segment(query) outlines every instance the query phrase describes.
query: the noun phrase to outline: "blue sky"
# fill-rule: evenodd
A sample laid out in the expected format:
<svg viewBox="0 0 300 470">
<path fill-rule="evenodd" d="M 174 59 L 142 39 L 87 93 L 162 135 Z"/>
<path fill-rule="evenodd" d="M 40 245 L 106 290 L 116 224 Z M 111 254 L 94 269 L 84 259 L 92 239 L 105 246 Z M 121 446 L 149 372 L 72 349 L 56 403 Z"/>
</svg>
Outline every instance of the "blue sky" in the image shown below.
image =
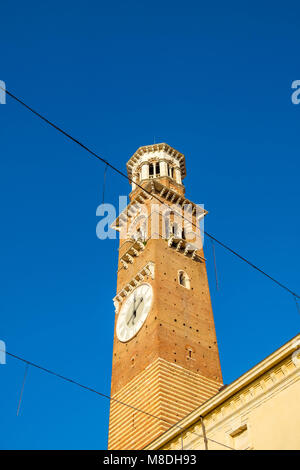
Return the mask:
<svg viewBox="0 0 300 470">
<path fill-rule="evenodd" d="M 299 145 L 300 107 L 291 103 L 291 82 L 300 78 L 299 51 L 299 3 L 289 2 L 172 2 L 75 2 L 5 2 L 1 7 L 1 77 L 9 89 L 123 170 L 127 160 L 139 146 L 161 141 L 168 143 L 186 155 L 187 169 L 186 187 L 188 197 L 198 203 L 204 203 L 208 212 L 205 229 L 299 293 Z M 104 392 L 110 393 L 110 382 L 114 311 L 112 301 L 116 288 L 117 240 L 101 241 L 96 238 L 96 208 L 102 202 L 103 165 L 9 99 L 0 108 L 1 143 L 0 178 L 1 198 L 0 269 L 0 339 L 5 340 L 8 350 Z M 106 449 L 109 405 L 106 400 L 31 368 L 28 373 L 20 415 L 16 415 L 25 366 L 9 357 L 7 365 L 0 366 L 0 448 L 5 449 Z M 220 291 L 216 292 L 211 247 L 206 239 L 206 255 L 224 382 L 229 383 L 299 332 L 299 317 L 292 296 L 220 248 L 216 247 Z M 117 203 L 119 194 L 127 194 L 130 188 L 126 181 L 108 170 L 105 197 L 106 202 Z"/>
</svg>

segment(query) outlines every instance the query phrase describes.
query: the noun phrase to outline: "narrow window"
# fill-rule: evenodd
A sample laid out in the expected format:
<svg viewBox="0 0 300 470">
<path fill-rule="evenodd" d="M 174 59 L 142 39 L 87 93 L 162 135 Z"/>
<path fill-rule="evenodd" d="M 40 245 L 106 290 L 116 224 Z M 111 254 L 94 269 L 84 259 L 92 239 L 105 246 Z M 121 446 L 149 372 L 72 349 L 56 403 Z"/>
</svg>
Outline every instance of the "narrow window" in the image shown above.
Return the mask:
<svg viewBox="0 0 300 470">
<path fill-rule="evenodd" d="M 132 236 L 135 240 L 139 240 L 144 241 L 146 240 L 147 230 L 147 224 L 145 220 L 144 219 L 137 227 L 133 227 L 133 231 Z"/>
<path fill-rule="evenodd" d="M 184 271 L 180 271 L 179 274 L 178 278 L 179 284 L 188 289 L 190 289 L 190 280 L 186 273 Z"/>
<path fill-rule="evenodd" d="M 167 240 L 170 236 L 170 226 L 168 217 L 166 217 L 164 221 L 165 227 L 165 237 Z"/>
<path fill-rule="evenodd" d="M 174 216 L 173 212 L 165 211 L 163 214 L 163 235 L 167 240 L 172 235 L 174 235 L 173 223 L 172 221 L 174 220 Z"/>
<path fill-rule="evenodd" d="M 160 165 L 158 161 L 156 164 L 155 170 L 156 174 L 156 176 L 158 176 L 160 175 Z"/>
<path fill-rule="evenodd" d="M 180 273 L 179 278 L 179 283 L 184 286 L 185 282 L 184 275 L 183 273 Z"/>
<path fill-rule="evenodd" d="M 141 228 L 138 228 L 136 232 L 135 238 L 136 240 L 140 240 L 142 239 L 142 235 Z"/>
<path fill-rule="evenodd" d="M 146 223 L 145 221 L 141 224 L 140 231 L 141 240 L 144 241 L 146 240 Z"/>
<path fill-rule="evenodd" d="M 186 351 L 186 359 L 189 360 L 193 361 L 195 360 L 194 355 L 194 351 L 192 347 L 188 345 L 185 347 Z"/>
<path fill-rule="evenodd" d="M 149 166 L 149 177 L 152 178 L 153 178 L 154 174 L 154 165 L 151 163 Z"/>
<path fill-rule="evenodd" d="M 178 224 L 174 222 L 172 225 L 172 234 L 176 237 L 178 233 Z"/>
</svg>

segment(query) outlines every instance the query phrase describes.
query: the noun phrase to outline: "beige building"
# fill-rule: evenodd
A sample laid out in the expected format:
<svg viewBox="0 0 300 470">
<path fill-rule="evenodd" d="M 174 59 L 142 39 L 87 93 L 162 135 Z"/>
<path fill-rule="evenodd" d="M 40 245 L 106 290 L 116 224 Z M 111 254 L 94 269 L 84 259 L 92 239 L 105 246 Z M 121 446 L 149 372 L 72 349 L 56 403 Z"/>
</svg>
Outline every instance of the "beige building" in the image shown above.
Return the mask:
<svg viewBox="0 0 300 470">
<path fill-rule="evenodd" d="M 300 333 L 258 364 L 204 403 L 149 445 L 145 449 L 176 450 L 180 449 L 191 450 L 224 450 L 228 449 L 243 450 L 287 450 L 300 449 L 300 353 Z"/>
</svg>

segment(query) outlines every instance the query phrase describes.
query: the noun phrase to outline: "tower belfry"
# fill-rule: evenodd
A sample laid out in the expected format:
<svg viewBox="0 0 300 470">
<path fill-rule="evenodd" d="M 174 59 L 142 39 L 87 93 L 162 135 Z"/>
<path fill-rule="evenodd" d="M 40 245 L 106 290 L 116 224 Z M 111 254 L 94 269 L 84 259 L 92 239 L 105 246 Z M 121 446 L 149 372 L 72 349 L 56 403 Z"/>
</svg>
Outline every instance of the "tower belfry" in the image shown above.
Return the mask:
<svg viewBox="0 0 300 470">
<path fill-rule="evenodd" d="M 116 295 L 114 299 L 115 311 L 115 323 L 111 394 L 118 401 L 111 401 L 109 432 L 109 449 L 142 449 L 161 434 L 217 392 L 222 384 L 221 371 L 203 249 L 199 243 L 200 231 L 191 229 L 199 225 L 199 219 L 205 215 L 204 209 L 199 215 L 198 206 L 186 198 L 183 180 L 186 175 L 185 156 L 167 144 L 163 143 L 139 148 L 127 163 L 128 176 L 132 182 L 129 205 L 114 222 L 113 227 L 124 235 L 120 239 Z M 189 208 L 190 224 L 183 223 L 184 215 L 180 217 L 185 207 Z"/>
<path fill-rule="evenodd" d="M 186 176 L 185 159 L 184 155 L 179 152 L 168 145 L 164 143 L 162 144 L 156 144 L 149 146 L 140 147 L 128 161 L 127 166 L 128 177 L 133 181 L 132 186 L 133 191 L 137 188 L 136 183 L 143 183 L 151 179 L 158 179 L 168 187 L 175 187 L 180 193 L 184 192 L 184 187 L 182 184 L 182 179 Z"/>
</svg>

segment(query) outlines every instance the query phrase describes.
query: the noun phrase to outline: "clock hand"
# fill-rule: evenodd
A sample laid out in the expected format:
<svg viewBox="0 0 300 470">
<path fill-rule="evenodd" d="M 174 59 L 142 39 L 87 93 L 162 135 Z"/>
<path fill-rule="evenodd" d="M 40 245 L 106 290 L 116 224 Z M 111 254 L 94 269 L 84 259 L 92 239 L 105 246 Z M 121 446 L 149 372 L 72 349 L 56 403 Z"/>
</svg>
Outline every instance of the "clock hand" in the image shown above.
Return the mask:
<svg viewBox="0 0 300 470">
<path fill-rule="evenodd" d="M 136 316 L 136 309 L 133 309 L 133 313 L 132 314 L 127 322 L 127 324 L 128 326 L 130 322 L 133 317 L 135 318 Z M 134 322 L 133 323 L 134 325 Z"/>
<path fill-rule="evenodd" d="M 143 298 L 141 298 L 140 302 L 138 304 L 134 310 L 134 311 L 129 321 L 127 322 L 129 323 L 131 319 L 132 318 L 133 318 L 132 322 L 133 326 L 135 322 L 134 321 L 136 318 L 138 311 L 139 307 L 143 301 Z"/>
<path fill-rule="evenodd" d="M 134 324 L 134 319 L 136 318 L 137 310 L 140 305 L 143 301 L 143 296 L 140 300 L 137 306 L 136 305 L 136 294 L 134 291 L 134 299 L 133 312 L 130 317 L 128 321 L 127 320 L 127 324 L 128 326 L 132 319 L 132 324 Z"/>
<path fill-rule="evenodd" d="M 140 301 L 135 310 L 137 313 L 137 310 L 142 302 L 143 302 L 143 296 L 140 300 Z"/>
</svg>

